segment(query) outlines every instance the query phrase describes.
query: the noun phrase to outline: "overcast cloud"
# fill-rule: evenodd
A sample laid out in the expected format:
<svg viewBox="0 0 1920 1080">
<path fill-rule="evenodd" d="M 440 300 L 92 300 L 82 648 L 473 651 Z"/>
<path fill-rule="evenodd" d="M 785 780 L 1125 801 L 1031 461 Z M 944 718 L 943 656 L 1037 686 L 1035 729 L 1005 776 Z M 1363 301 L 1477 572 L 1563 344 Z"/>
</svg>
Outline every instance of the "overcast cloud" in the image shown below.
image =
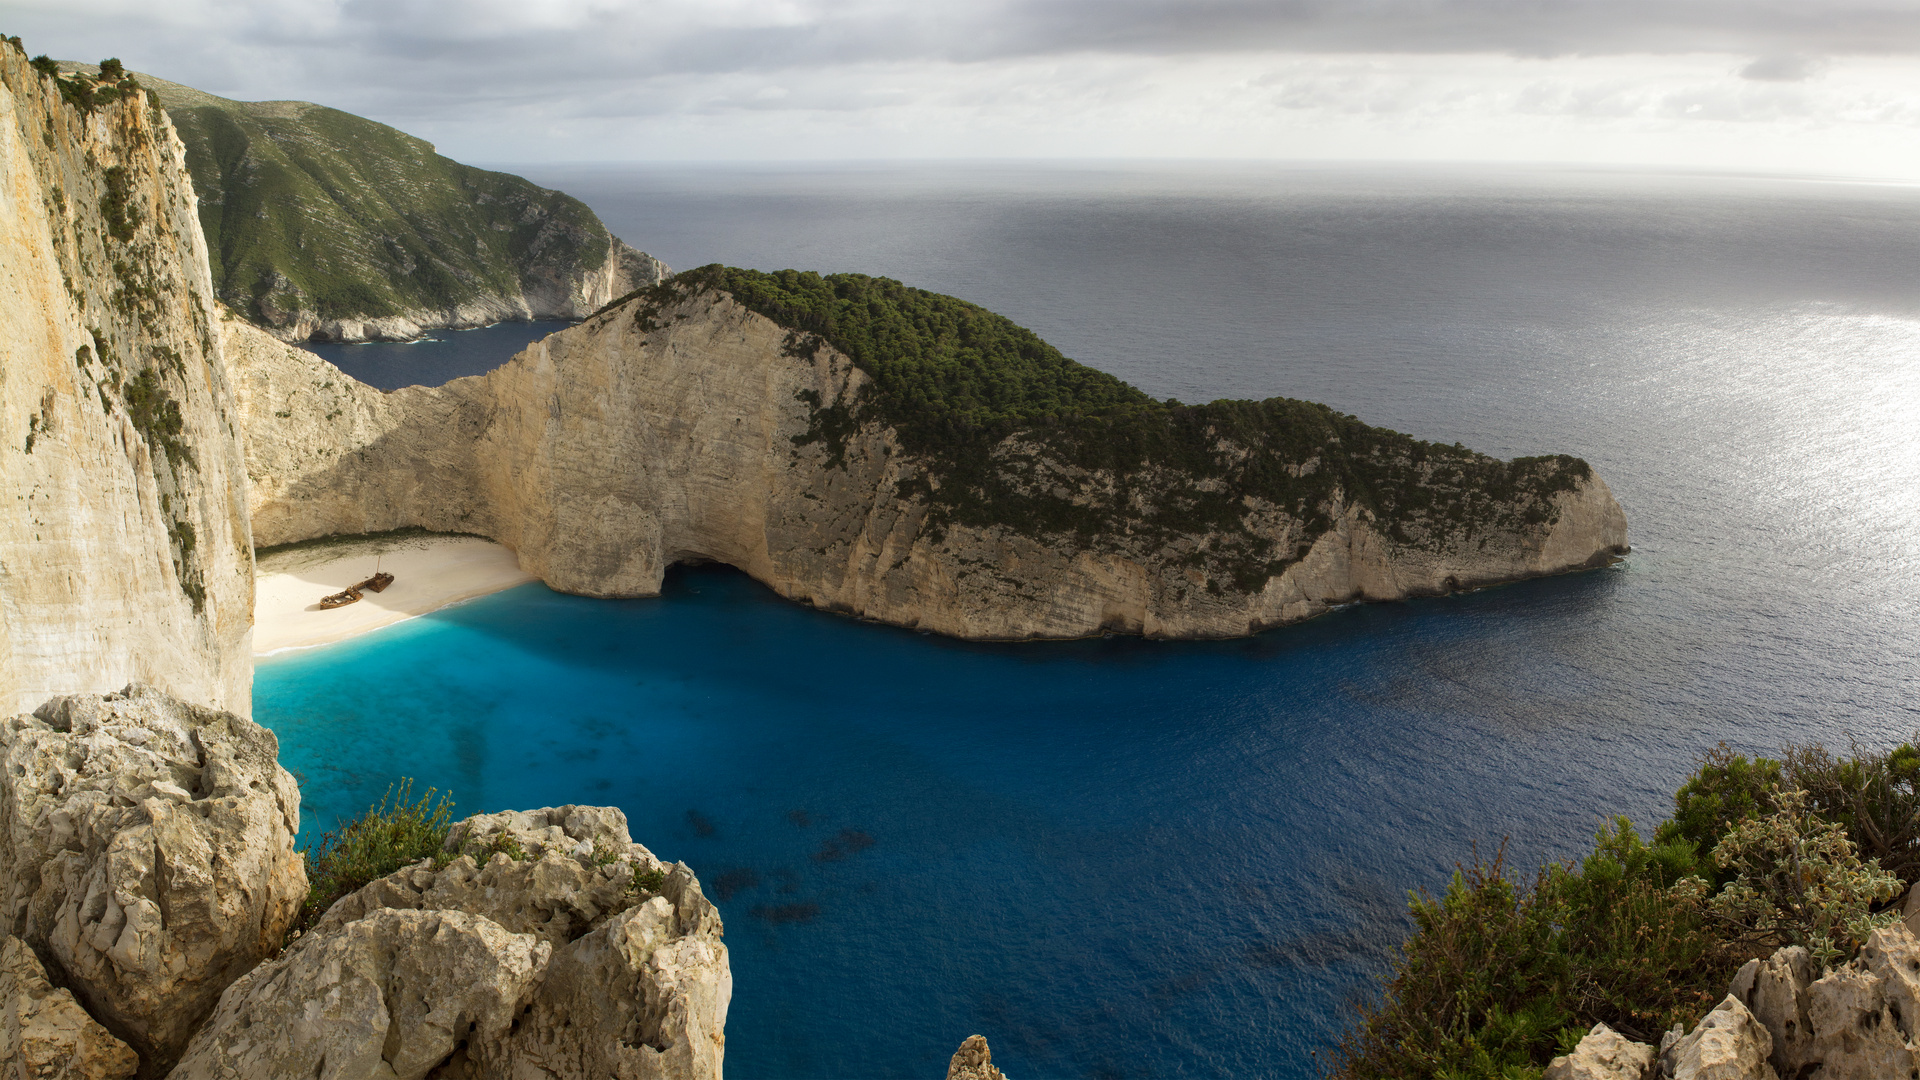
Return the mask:
<svg viewBox="0 0 1920 1080">
<path fill-rule="evenodd" d="M 0 3 L 0 28 L 63 60 L 121 56 L 132 67 L 233 97 L 313 99 L 396 124 L 467 160 L 991 156 L 1431 158 L 1616 162 L 1920 177 L 1920 0 L 914 0 L 259 0 L 8 0 Z"/>
</svg>

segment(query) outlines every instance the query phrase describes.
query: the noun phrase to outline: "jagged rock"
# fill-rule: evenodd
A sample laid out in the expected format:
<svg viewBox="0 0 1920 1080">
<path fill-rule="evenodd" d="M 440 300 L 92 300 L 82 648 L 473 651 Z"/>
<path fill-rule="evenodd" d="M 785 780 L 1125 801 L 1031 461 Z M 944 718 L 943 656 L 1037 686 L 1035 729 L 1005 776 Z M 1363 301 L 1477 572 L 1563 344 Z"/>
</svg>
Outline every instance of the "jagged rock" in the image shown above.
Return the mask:
<svg viewBox="0 0 1920 1080">
<path fill-rule="evenodd" d="M 45 972 L 32 950 L 17 938 L 9 935 L 0 940 L 0 1076 L 8 1080 L 125 1080 L 135 1075 L 139 1061 L 134 1051 L 95 1022 L 65 989 L 56 989 L 46 981 Z"/>
<path fill-rule="evenodd" d="M 438 870 L 426 864 L 395 872 L 334 903 L 316 926 L 316 931 L 357 919 L 379 908 L 457 910 L 487 917 L 512 932 L 536 934 L 557 947 L 574 941 L 641 899 L 632 890 L 635 869 L 670 875 L 674 869 L 659 862 L 643 846 L 630 842 L 623 813 L 615 808 L 568 806 L 527 812 L 514 811 L 468 818 L 455 826 L 448 843 L 453 852 L 468 852 Z"/>
<path fill-rule="evenodd" d="M 419 1079 L 472 1043 L 502 1037 L 525 1004 L 553 948 L 531 934 L 512 934 L 488 919 L 453 911 L 399 911 L 382 909 L 324 932 L 305 935 L 277 959 L 262 965 L 229 986 L 215 1013 L 194 1038 L 171 1075 L 172 1080 L 239 1080 L 302 1076 Z"/>
<path fill-rule="evenodd" d="M 731 979 L 720 919 L 685 865 L 666 865 L 630 839 L 624 815 L 614 807 L 564 807 L 476 816 L 456 824 L 446 846 L 452 861 L 437 867 L 429 860 L 390 875 L 337 902 L 281 962 L 280 994 L 310 994 L 323 985 L 332 947 L 316 945 L 358 935 L 366 923 L 400 914 L 455 913 L 508 939 L 537 942 L 540 949 L 510 1025 L 477 1028 L 459 1044 L 447 1040 L 431 1066 L 443 1076 L 513 1077 L 517 1080 L 593 1077 L 701 1079 L 720 1077 Z M 232 999 L 269 993 L 252 977 L 234 985 L 174 1075 L 178 1078 L 240 1076 L 243 1072 L 182 1071 L 219 1047 L 241 1046 L 251 1037 L 244 1023 L 281 1022 L 239 1009 Z M 448 1008 L 434 995 L 458 993 L 459 984 L 422 984 L 417 991 L 433 1016 Z M 307 1026 L 282 1038 L 311 1041 L 330 1036 Z"/>
<path fill-rule="evenodd" d="M 1920 1065 L 1920 1046 L 1915 1042 L 1914 1027 L 1920 1020 L 1920 941 L 1900 923 L 1874 931 L 1852 962 L 1833 971 L 1806 988 L 1806 1002 L 1812 1033 L 1800 1060 L 1819 1065 L 1810 1075 L 1821 1080 L 1872 1080 L 1876 1078 L 1909 1077 Z"/>
<path fill-rule="evenodd" d="M 1811 1033 L 1806 991 L 1815 973 L 1814 961 L 1804 947 L 1792 946 L 1780 949 L 1765 960 L 1750 960 L 1735 976 L 1730 989 L 1766 1027 L 1774 1042 L 1769 1061 L 1782 1076 L 1795 1076 L 1805 1059 L 1805 1052 Z"/>
<path fill-rule="evenodd" d="M 278 948 L 306 895 L 305 869 L 292 844 L 298 829 L 298 789 L 278 763 L 274 734 L 238 716 L 182 703 L 147 687 L 131 686 L 118 695 L 59 697 L 31 715 L 0 722 L 0 930 L 20 936 L 42 956 L 91 1014 L 140 1052 L 150 1073 L 169 1064 L 229 983 Z"/>
<path fill-rule="evenodd" d="M 946 1080 L 1005 1080 L 1004 1074 L 991 1063 L 991 1053 L 986 1039 L 980 1035 L 970 1035 L 960 1046 L 951 1058 Z"/>
<path fill-rule="evenodd" d="M 1572 1054 L 1555 1058 L 1545 1070 L 1542 1080 L 1646 1080 L 1652 1073 L 1656 1053 L 1653 1047 L 1629 1040 L 1602 1023 L 1596 1023 L 1590 1032 L 1582 1038 Z"/>
<path fill-rule="evenodd" d="M 1736 996 L 1730 994 L 1702 1019 L 1692 1032 L 1662 1052 L 1660 1062 L 1664 1075 L 1674 1080 L 1778 1080 L 1778 1075 L 1767 1060 L 1772 1048 L 1772 1038 L 1767 1029 Z"/>
</svg>

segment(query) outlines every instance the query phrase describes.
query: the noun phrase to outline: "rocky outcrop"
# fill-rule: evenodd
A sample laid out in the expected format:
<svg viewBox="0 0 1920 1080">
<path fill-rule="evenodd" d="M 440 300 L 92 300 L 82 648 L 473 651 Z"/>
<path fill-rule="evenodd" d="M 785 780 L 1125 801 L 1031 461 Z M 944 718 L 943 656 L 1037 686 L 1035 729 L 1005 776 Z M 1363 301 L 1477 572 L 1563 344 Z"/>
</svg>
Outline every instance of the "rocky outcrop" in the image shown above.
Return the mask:
<svg viewBox="0 0 1920 1080">
<path fill-rule="evenodd" d="M 1737 997 L 1730 994 L 1702 1019 L 1693 1031 L 1662 1049 L 1659 1058 L 1661 1075 L 1672 1080 L 1779 1080 L 1768 1060 L 1773 1045 L 1768 1030 Z"/>
<path fill-rule="evenodd" d="M 1572 1054 L 1554 1058 L 1543 1074 L 1542 1080 L 1648 1080 L 1654 1066 L 1655 1052 L 1653 1047 L 1628 1040 L 1601 1022 L 1582 1038 Z"/>
<path fill-rule="evenodd" d="M 0 592 L 0 717 L 33 708 L 56 694 L 108 690 L 137 680 L 243 716 L 250 710 L 252 567 L 237 419 L 213 329 L 213 295 L 180 144 L 165 116 L 138 91 L 84 107 L 65 101 L 56 82 L 33 69 L 17 44 L 0 43 L 0 307 Z"/>
<path fill-rule="evenodd" d="M 946 1080 L 1006 1080 L 1004 1073 L 991 1063 L 991 1053 L 986 1039 L 979 1035 L 971 1035 L 963 1042 L 950 1060 Z"/>
<path fill-rule="evenodd" d="M 305 898 L 307 882 L 292 841 L 298 830 L 298 787 L 278 763 L 274 734 L 236 715 L 189 705 L 144 687 L 130 687 L 122 694 L 57 698 L 33 714 L 0 722 L 0 930 L 28 943 L 95 1018 L 140 1053 L 149 1076 L 164 1070 L 230 982 L 278 948 Z"/>
<path fill-rule="evenodd" d="M 457 912 L 380 910 L 354 921 L 304 937 L 279 958 L 258 967 L 234 983 L 170 1075 L 175 1080 L 246 1080 L 250 1078 L 312 1076 L 420 1078 L 445 1065 L 464 1048 L 497 1040 L 508 1032 L 551 954 L 551 946 L 531 935 L 509 933 L 489 920 Z"/>
<path fill-rule="evenodd" d="M 1688 1033 L 1676 1025 L 1658 1049 L 1629 1041 L 1598 1024 L 1572 1054 L 1552 1061 L 1543 1080 L 1589 1078 L 1657 1080 L 1883 1080 L 1920 1074 L 1920 940 L 1902 923 L 1875 930 L 1851 962 L 1820 975 L 1807 950 L 1797 946 L 1779 949 L 1767 959 L 1750 961 L 1733 977 L 1729 994 Z"/>
<path fill-rule="evenodd" d="M 0 1077 L 4 1080 L 128 1080 L 135 1075 L 139 1061 L 134 1051 L 95 1022 L 75 1000 L 69 991 L 51 986 L 37 957 L 22 941 L 9 935 L 0 938 Z"/>
<path fill-rule="evenodd" d="M 1603 481 L 1591 474 L 1554 495 L 1539 524 L 1483 531 L 1443 543 L 1409 536 L 1338 493 L 1321 509 L 1328 524 L 1294 559 L 1250 588 L 1196 568 L 1196 557 L 1217 539 L 1203 530 L 1167 543 L 1126 536 L 1095 538 L 935 520 L 928 496 L 940 479 L 883 423 L 861 422 L 831 446 L 818 432 L 869 387 L 869 376 L 829 345 L 795 350 L 789 331 L 713 289 L 694 289 L 663 304 L 637 299 L 535 344 L 496 372 L 439 387 L 382 394 L 233 320 L 224 324 L 245 418 L 255 534 L 262 544 L 413 526 L 484 534 L 515 549 L 524 568 L 559 590 L 594 596 L 652 596 L 674 562 L 721 561 L 742 569 L 787 597 L 832 611 L 972 639 L 1072 638 L 1111 630 L 1167 638 L 1227 638 L 1313 617 L 1343 603 L 1426 595 L 1602 564 L 1627 546 L 1625 518 Z M 994 452 L 1046 484 L 1099 487 L 1099 476 L 1075 477 L 1013 435 Z M 1248 506 L 1246 528 L 1277 543 L 1300 538 L 1302 522 L 1272 506 Z M 1170 491 L 1191 479 L 1168 474 Z"/>
<path fill-rule="evenodd" d="M 320 1063 L 356 1062 L 354 1075 L 517 1077 L 719 1078 L 731 981 L 719 917 L 685 865 L 665 866 L 631 839 L 618 809 L 570 806 L 472 817 L 454 828 L 443 865 L 428 862 L 397 872 L 341 900 L 282 956 L 234 983 L 171 1075 L 178 1080 L 312 1074 Z"/>
</svg>

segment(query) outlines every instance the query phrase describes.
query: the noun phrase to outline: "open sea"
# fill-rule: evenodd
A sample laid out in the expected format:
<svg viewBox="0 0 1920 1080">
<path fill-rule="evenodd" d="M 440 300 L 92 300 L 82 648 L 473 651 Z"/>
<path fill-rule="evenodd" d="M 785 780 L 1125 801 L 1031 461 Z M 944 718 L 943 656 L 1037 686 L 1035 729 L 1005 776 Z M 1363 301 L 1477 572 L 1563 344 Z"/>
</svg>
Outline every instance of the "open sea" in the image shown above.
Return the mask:
<svg viewBox="0 0 1920 1080">
<path fill-rule="evenodd" d="M 709 262 L 878 273 L 978 302 L 1031 327 L 1073 357 L 1180 400 L 1283 395 L 1323 401 L 1372 423 L 1504 456 L 1573 452 L 1595 465 L 1629 513 L 1633 554 L 1609 569 L 1436 600 L 1356 607 L 1240 642 L 966 644 L 790 606 L 723 566 L 677 569 L 659 599 L 596 602 L 528 585 L 334 646 L 261 661 L 254 706 L 302 783 L 306 835 L 365 809 L 398 776 L 453 792 L 462 813 L 580 802 L 622 806 L 637 840 L 694 868 L 725 916 L 735 981 L 725 1065 L 732 1078 L 936 1077 L 963 1036 L 983 1033 L 1012 1077 L 1311 1077 L 1406 931 L 1406 891 L 1443 887 L 1456 862 L 1501 845 L 1520 868 L 1583 853 L 1603 816 L 1623 813 L 1650 830 L 1700 752 L 1720 741 L 1755 752 L 1796 740 L 1887 745 L 1920 727 L 1920 187 L 1691 175 L 1430 168 L 908 165 L 515 169 L 586 200 L 620 236 L 680 269 Z M 447 377 L 494 367 L 530 337 L 525 323 L 392 349 Z M 381 387 L 425 380 L 359 345 L 350 371 Z"/>
</svg>

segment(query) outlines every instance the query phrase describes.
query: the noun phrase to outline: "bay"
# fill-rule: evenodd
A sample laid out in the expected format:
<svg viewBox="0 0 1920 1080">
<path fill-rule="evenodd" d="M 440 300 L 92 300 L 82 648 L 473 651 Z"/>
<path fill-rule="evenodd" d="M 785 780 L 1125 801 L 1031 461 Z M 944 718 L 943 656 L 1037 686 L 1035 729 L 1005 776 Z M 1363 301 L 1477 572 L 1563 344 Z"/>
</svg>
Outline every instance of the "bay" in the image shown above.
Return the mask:
<svg viewBox="0 0 1920 1080">
<path fill-rule="evenodd" d="M 1442 888 L 1454 864 L 1507 838 L 1515 866 L 1580 853 L 1605 814 L 1624 813 L 1650 829 L 1699 752 L 1719 741 L 1763 752 L 1794 738 L 1884 745 L 1920 729 L 1920 452 L 1920 195 L 1913 188 L 1751 178 L 1507 170 L 1118 166 L 629 167 L 519 170 L 584 198 L 622 236 L 680 268 L 711 262 L 880 273 L 979 302 L 1030 326 L 1075 358 L 1182 400 L 1283 395 L 1325 401 L 1369 422 L 1502 455 L 1574 452 L 1598 468 L 1629 512 L 1634 552 L 1616 568 L 1439 600 L 1361 607 L 1240 642 L 968 645 L 796 609 L 722 567 L 675 570 L 659 600 L 588 601 L 529 586 L 334 647 L 262 663 L 255 708 L 302 775 L 308 832 L 361 809 L 399 774 L 454 790 L 464 812 L 576 801 L 622 805 L 640 842 L 696 868 L 726 916 L 736 982 L 727 1067 L 737 1076 L 934 1076 L 963 1035 L 987 1034 L 1001 1065 L 1017 1076 L 1308 1076 L 1403 930 L 1405 890 Z"/>
</svg>

